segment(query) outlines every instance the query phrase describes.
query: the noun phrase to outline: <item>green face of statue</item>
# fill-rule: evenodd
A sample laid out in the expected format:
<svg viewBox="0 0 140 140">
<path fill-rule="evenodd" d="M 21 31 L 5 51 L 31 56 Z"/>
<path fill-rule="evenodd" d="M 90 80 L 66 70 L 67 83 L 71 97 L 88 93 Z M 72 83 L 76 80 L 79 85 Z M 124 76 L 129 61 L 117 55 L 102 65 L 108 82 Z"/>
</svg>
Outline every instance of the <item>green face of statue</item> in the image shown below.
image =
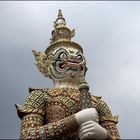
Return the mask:
<svg viewBox="0 0 140 140">
<path fill-rule="evenodd" d="M 86 62 L 84 57 L 82 53 L 82 52 L 77 49 L 71 48 L 61 47 L 63 48 L 59 48 L 55 50 L 54 49 L 52 60 L 51 58 L 50 70 L 49 70 L 51 78 L 55 80 L 71 79 L 79 78 L 85 76 L 86 70 L 87 69 L 86 66 Z"/>
</svg>

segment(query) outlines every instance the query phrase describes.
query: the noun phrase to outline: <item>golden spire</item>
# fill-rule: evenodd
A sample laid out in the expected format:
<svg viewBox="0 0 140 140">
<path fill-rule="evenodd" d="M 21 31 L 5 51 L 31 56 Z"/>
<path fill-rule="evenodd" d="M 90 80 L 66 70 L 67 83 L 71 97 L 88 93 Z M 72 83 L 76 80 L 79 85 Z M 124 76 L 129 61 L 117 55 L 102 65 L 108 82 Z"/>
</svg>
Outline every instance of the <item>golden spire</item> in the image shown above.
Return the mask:
<svg viewBox="0 0 140 140">
<path fill-rule="evenodd" d="M 56 43 L 54 42 L 62 40 L 66 40 L 70 41 L 73 36 L 74 38 L 75 32 L 75 30 L 70 30 L 70 29 L 66 27 L 66 23 L 65 18 L 64 18 L 61 10 L 58 10 L 58 17 L 54 22 L 54 28 L 55 28 L 52 32 L 52 39 L 51 37 L 50 41 L 51 39 L 50 44 Z"/>
<path fill-rule="evenodd" d="M 54 23 L 54 27 L 56 28 L 61 27 L 66 25 L 65 18 L 64 18 L 61 10 L 59 8 L 58 13 L 58 17 Z"/>
<path fill-rule="evenodd" d="M 63 15 L 61 9 L 59 9 L 58 12 L 58 18 L 63 18 Z"/>
<path fill-rule="evenodd" d="M 58 12 L 58 16 L 56 20 L 54 22 L 54 30 L 52 32 L 52 37 L 50 39 L 50 44 L 49 46 L 45 51 L 46 54 L 54 48 L 59 47 L 60 47 L 60 44 L 64 45 L 65 44 L 72 46 L 72 47 L 80 49 L 82 52 L 82 49 L 80 45 L 76 43 L 71 41 L 71 38 L 75 36 L 75 29 L 71 30 L 67 27 L 66 28 L 66 23 L 65 18 L 64 18 L 61 10 L 59 8 Z"/>
</svg>

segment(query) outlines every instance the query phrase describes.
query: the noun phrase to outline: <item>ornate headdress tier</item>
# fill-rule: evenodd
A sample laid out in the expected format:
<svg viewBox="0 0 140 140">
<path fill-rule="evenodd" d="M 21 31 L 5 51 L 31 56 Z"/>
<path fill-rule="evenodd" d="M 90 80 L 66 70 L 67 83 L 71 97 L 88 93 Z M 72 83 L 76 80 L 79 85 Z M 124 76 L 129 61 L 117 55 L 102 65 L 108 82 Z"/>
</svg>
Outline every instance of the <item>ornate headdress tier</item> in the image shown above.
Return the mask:
<svg viewBox="0 0 140 140">
<path fill-rule="evenodd" d="M 46 49 L 45 53 L 47 54 L 54 49 L 59 47 L 59 48 L 63 46 L 76 48 L 82 51 L 83 53 L 83 51 L 80 45 L 76 43 L 71 41 L 71 38 L 75 36 L 75 29 L 71 30 L 70 29 L 66 27 L 66 23 L 65 18 L 64 18 L 61 10 L 58 10 L 58 18 L 55 20 L 54 25 L 54 30 L 52 32 L 52 38 L 50 40 L 50 46 Z"/>
</svg>

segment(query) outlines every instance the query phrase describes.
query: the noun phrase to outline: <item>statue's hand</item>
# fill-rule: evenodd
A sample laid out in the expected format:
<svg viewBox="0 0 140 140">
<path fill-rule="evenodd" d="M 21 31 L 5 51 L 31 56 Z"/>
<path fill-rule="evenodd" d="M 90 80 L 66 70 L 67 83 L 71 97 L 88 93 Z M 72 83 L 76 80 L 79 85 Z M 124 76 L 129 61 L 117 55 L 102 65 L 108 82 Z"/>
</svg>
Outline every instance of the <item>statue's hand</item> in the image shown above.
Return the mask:
<svg viewBox="0 0 140 140">
<path fill-rule="evenodd" d="M 89 121 L 93 121 L 98 122 L 98 114 L 95 108 L 89 108 L 82 110 L 75 114 L 75 117 L 77 122 L 79 126 L 83 123 Z"/>
<path fill-rule="evenodd" d="M 81 125 L 79 129 L 79 136 L 80 140 L 95 139 L 106 139 L 107 137 L 107 130 L 101 126 L 97 123 L 93 121 L 88 121 L 82 124 Z"/>
</svg>

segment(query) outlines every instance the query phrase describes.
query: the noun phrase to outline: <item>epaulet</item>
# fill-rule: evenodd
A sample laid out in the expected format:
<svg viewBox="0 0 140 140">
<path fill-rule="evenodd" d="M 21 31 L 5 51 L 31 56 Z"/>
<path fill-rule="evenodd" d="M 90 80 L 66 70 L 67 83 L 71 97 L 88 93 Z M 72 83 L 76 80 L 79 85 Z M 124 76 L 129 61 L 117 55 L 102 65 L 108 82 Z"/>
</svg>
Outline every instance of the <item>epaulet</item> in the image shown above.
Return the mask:
<svg viewBox="0 0 140 140">
<path fill-rule="evenodd" d="M 38 113 L 44 115 L 45 113 L 43 106 L 44 102 L 43 97 L 44 96 L 43 92 L 45 92 L 49 89 L 45 88 L 33 88 L 29 87 L 29 94 L 25 101 L 24 105 L 22 106 L 18 104 L 15 104 L 15 105 L 17 112 L 18 116 L 22 119 L 23 116 L 30 113 Z M 36 103 L 37 99 L 38 98 L 39 98 L 41 99 L 39 103 Z M 36 107 L 37 106 L 39 107 Z"/>
<path fill-rule="evenodd" d="M 30 94 L 33 90 L 34 91 L 38 89 L 34 88 L 29 87 L 29 92 Z"/>
<path fill-rule="evenodd" d="M 33 91 L 38 90 L 47 91 L 49 89 L 47 88 L 35 88 L 29 87 L 29 93 L 31 94 Z"/>
<path fill-rule="evenodd" d="M 92 102 L 93 100 L 96 104 L 102 97 L 103 96 L 99 96 L 91 95 Z"/>
<path fill-rule="evenodd" d="M 45 110 L 43 109 L 38 108 L 34 109 L 30 109 L 29 107 L 29 109 L 25 108 L 22 106 L 18 104 L 15 104 L 16 110 L 19 118 L 22 119 L 23 116 L 30 113 L 36 113 L 40 114 L 45 115 Z"/>
<path fill-rule="evenodd" d="M 35 88 L 29 87 L 29 93 L 32 93 L 32 91 L 39 90 L 42 88 L 38 89 L 40 88 Z"/>
</svg>

